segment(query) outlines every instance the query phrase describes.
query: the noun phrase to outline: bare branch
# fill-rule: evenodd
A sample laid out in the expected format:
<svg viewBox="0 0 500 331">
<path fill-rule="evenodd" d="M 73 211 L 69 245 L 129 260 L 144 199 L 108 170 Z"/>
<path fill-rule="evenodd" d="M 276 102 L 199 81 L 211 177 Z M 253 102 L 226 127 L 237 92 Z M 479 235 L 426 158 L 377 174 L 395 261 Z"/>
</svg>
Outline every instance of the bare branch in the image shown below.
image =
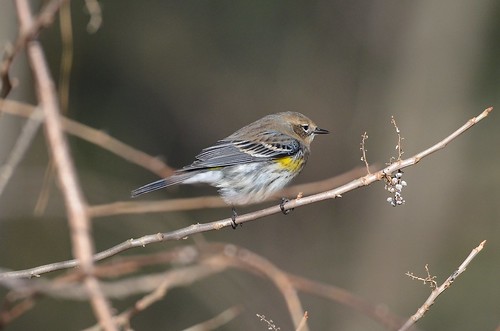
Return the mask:
<svg viewBox="0 0 500 331">
<path fill-rule="evenodd" d="M 0 65 L 0 75 L 2 83 L 2 88 L 0 92 L 0 97 L 5 98 L 10 92 L 13 86 L 9 73 L 10 68 L 17 54 L 22 51 L 28 41 L 35 37 L 42 28 L 48 26 L 53 22 L 55 15 L 59 9 L 67 0 L 54 0 L 48 2 L 37 17 L 33 19 L 30 13 L 26 12 L 24 7 L 18 8 L 18 16 L 20 23 L 19 35 L 14 46 L 5 49 L 3 59 Z"/>
<path fill-rule="evenodd" d="M 219 196 L 203 196 L 201 197 L 163 200 L 159 201 L 126 201 L 100 205 L 89 206 L 88 212 L 91 216 L 96 217 L 125 214 L 140 214 L 160 212 L 166 212 L 182 210 L 195 210 L 207 208 L 227 208 L 227 206 Z M 291 197 L 296 196 L 300 193 L 305 194 L 311 194 L 324 191 L 340 185 L 353 178 L 364 174 L 363 168 L 356 168 L 343 174 L 319 181 L 287 187 L 268 199 L 267 201 L 274 200 L 280 197 L 288 196 Z"/>
<path fill-rule="evenodd" d="M 300 331 L 304 330 L 304 326 L 305 326 L 309 317 L 308 314 L 307 310 L 304 314 L 304 315 L 300 323 L 296 329 L 296 331 Z"/>
<path fill-rule="evenodd" d="M 360 149 L 362 153 L 361 161 L 365 162 L 364 163 L 368 174 L 370 174 L 370 169 L 367 158 L 366 153 L 367 152 L 365 144 L 368 137 L 366 130 L 361 136 L 362 140 L 360 144 Z"/>
<path fill-rule="evenodd" d="M 230 247 L 225 250 L 225 256 L 229 256 L 228 262 L 233 265 L 240 267 L 245 267 L 248 271 L 257 272 L 263 275 L 273 282 L 276 287 L 282 294 L 286 303 L 294 324 L 296 330 L 301 323 L 301 322 L 305 313 L 299 298 L 296 288 L 294 287 L 286 273 L 280 269 L 268 260 L 248 250 L 236 246 Z M 309 331 L 307 324 L 302 326 L 302 331 Z"/>
<path fill-rule="evenodd" d="M 260 277 L 273 278 L 273 274 L 283 275 L 283 271 L 274 266 L 270 270 L 268 266 L 270 262 L 248 250 L 231 244 L 219 243 L 208 243 L 200 247 L 192 245 L 177 247 L 170 250 L 151 255 L 126 256 L 112 259 L 96 267 L 96 275 L 103 278 L 118 277 L 122 279 L 111 282 L 102 282 L 102 288 L 108 298 L 121 299 L 135 295 L 154 291 L 159 288 L 166 278 L 170 279 L 169 287 L 187 286 L 228 268 L 237 268 Z M 364 299 L 344 289 L 332 285 L 326 284 L 288 273 L 284 273 L 295 290 L 337 302 L 360 313 L 372 319 L 390 330 L 397 330 L 404 320 L 383 306 L 372 304 Z M 1 284 L 13 290 L 9 294 L 9 298 L 27 298 L 17 305 L 22 305 L 27 300 L 33 306 L 33 297 L 45 295 L 60 299 L 84 300 L 88 298 L 87 294 L 78 282 L 81 278 L 80 270 L 76 269 L 70 273 L 49 281 L 42 279 L 33 279 L 28 281 L 17 279 L 4 279 Z M 138 271 L 148 266 L 158 265 L 165 266 L 165 264 L 176 265 L 175 269 L 160 273 L 145 275 L 129 278 L 123 278 L 128 274 Z M 13 309 L 1 313 L 2 317 L 15 315 Z M 129 321 L 129 317 L 122 319 L 118 317 L 114 320 L 125 326 L 125 321 Z M 249 256 L 253 263 L 247 263 Z"/>
<path fill-rule="evenodd" d="M 234 306 L 226 310 L 214 317 L 208 320 L 188 328 L 182 331 L 207 331 L 214 330 L 226 324 L 235 318 L 240 314 L 242 309 L 238 306 Z"/>
<path fill-rule="evenodd" d="M 401 134 L 401 132 L 398 126 L 394 117 L 395 116 L 391 116 L 391 125 L 392 123 L 394 127 L 397 135 L 398 137 L 398 142 L 395 148 L 398 152 L 398 154 L 397 158 L 391 158 L 390 163 L 392 163 L 395 161 L 400 161 L 402 156 L 404 153 L 402 146 L 402 142 L 404 139 Z"/>
<path fill-rule="evenodd" d="M 427 275 L 425 278 L 417 276 L 416 276 L 412 273 L 408 271 L 406 274 L 409 277 L 414 280 L 422 281 L 424 285 L 425 284 L 430 284 L 428 285 L 432 288 L 437 288 L 437 283 L 436 278 L 438 277 L 431 275 L 428 266 L 428 264 L 426 264 L 425 267 L 426 273 L 427 271 Z"/>
<path fill-rule="evenodd" d="M 45 127 L 48 141 L 65 201 L 70 229 L 74 256 L 79 261 L 79 265 L 86 276 L 84 282 L 91 298 L 91 302 L 98 320 L 104 325 L 105 329 L 111 331 L 116 329 L 112 321 L 110 306 L 100 289 L 97 280 L 93 274 L 93 244 L 90 234 L 90 221 L 86 212 L 86 204 L 83 198 L 69 151 L 63 132 L 61 121 L 59 116 L 60 112 L 53 80 L 49 71 L 41 45 L 31 37 L 27 39 L 26 48 L 27 56 L 33 73 L 39 104 L 45 115 Z M 21 31 L 33 31 L 36 27 L 37 22 L 43 22 L 52 20 L 55 13 L 64 1 L 50 1 L 46 8 L 54 8 L 54 11 L 47 15 L 45 10 L 34 20 L 27 0 L 17 0 L 16 5 L 20 23 Z"/>
<path fill-rule="evenodd" d="M 389 174 L 393 172 L 416 164 L 423 158 L 443 148 L 450 142 L 461 134 L 484 118 L 491 112 L 493 108 L 488 108 L 478 116 L 471 119 L 464 125 L 443 140 L 410 158 L 394 163 L 375 173 L 364 176 L 334 189 L 324 192 L 292 200 L 284 204 L 286 209 L 297 208 L 309 204 L 329 199 L 334 199 L 345 193 L 383 179 Z M 231 227 L 233 221 L 230 217 L 213 222 L 193 224 L 193 225 L 170 232 L 147 235 L 137 239 L 131 239 L 94 255 L 94 261 L 99 261 L 105 259 L 125 251 L 134 247 L 141 247 L 153 243 L 182 239 L 194 234 L 221 229 L 225 227 Z M 71 268 L 78 265 L 77 260 L 68 260 L 19 271 L 15 271 L 0 273 L 0 279 L 5 278 L 30 278 L 41 274 L 58 270 Z M 236 218 L 236 223 L 240 224 L 252 221 L 274 214 L 281 213 L 280 205 L 271 207 L 241 215 Z"/>
<path fill-rule="evenodd" d="M 350 308 L 376 321 L 385 327 L 390 330 L 397 330 L 404 321 L 403 319 L 390 311 L 382 305 L 375 305 L 360 297 L 342 288 L 328 284 L 323 283 L 288 273 L 287 275 L 295 288 L 300 291 L 328 299 L 337 302 Z"/>
<path fill-rule="evenodd" d="M 445 282 L 431 292 L 431 294 L 424 303 L 417 311 L 413 316 L 412 315 L 398 331 L 403 331 L 407 330 L 420 319 L 421 319 L 434 303 L 438 296 L 448 289 L 459 275 L 464 272 L 468 265 L 483 248 L 486 242 L 486 239 L 475 248 L 471 252 L 468 256 L 458 268 L 458 269 L 451 274 L 446 280 Z"/>
<path fill-rule="evenodd" d="M 192 266 L 181 269 L 168 272 L 160 284 L 156 286 L 154 291 L 141 299 L 132 308 L 128 309 L 116 317 L 115 321 L 119 326 L 127 325 L 132 316 L 145 309 L 155 302 L 163 298 L 171 287 L 193 282 L 209 275 L 213 273 L 222 271 L 230 267 L 243 269 L 249 272 L 264 276 L 270 280 L 282 294 L 286 303 L 295 326 L 297 328 L 303 317 L 304 313 L 297 292 L 284 272 L 266 259 L 248 250 L 232 245 L 209 244 L 204 248 L 215 253 L 211 256 L 203 258 L 200 265 Z M 301 330 L 306 331 L 309 329 L 306 324 Z M 97 330 L 97 328 L 92 328 L 92 330 Z"/>
<path fill-rule="evenodd" d="M 85 0 L 85 5 L 87 9 L 90 16 L 90 20 L 87 26 L 87 30 L 89 33 L 93 33 L 97 32 L 100 27 L 102 23 L 102 12 L 101 7 L 98 1 L 96 0 Z"/>
<path fill-rule="evenodd" d="M 129 325 L 131 318 L 141 312 L 145 310 L 153 304 L 164 298 L 169 290 L 174 287 L 189 285 L 199 280 L 207 277 L 223 270 L 227 267 L 219 264 L 203 263 L 202 264 L 174 270 L 160 275 L 148 276 L 143 277 L 156 278 L 155 280 L 149 280 L 145 283 L 155 284 L 152 292 L 146 295 L 135 303 L 134 305 L 115 317 L 114 322 L 119 326 L 125 326 Z M 84 331 L 94 331 L 101 330 L 101 325 L 96 325 Z M 123 288 L 122 284 L 119 288 Z"/>
<path fill-rule="evenodd" d="M 272 319 L 268 319 L 265 315 L 257 314 L 256 315 L 260 320 L 260 321 L 265 323 L 267 326 L 267 330 L 278 331 L 280 331 L 280 327 L 279 327 L 275 325 L 273 320 Z"/>
<path fill-rule="evenodd" d="M 30 297 L 14 305 L 8 310 L 4 308 L 0 315 L 0 328 L 4 328 L 5 326 L 9 324 L 16 319 L 23 315 L 35 306 L 35 299 L 32 297 Z"/>
<path fill-rule="evenodd" d="M 60 116 L 64 130 L 69 134 L 73 135 L 96 145 L 115 154 L 130 162 L 138 165 L 156 174 L 160 177 L 166 177 L 171 175 L 174 170 L 160 160 L 141 151 L 131 147 L 101 131 L 87 126 L 67 118 Z M 30 117 L 36 107 L 23 103 L 4 99 L 0 99 L 0 111 L 18 116 L 26 117 Z"/>
<path fill-rule="evenodd" d="M 43 112 L 39 110 L 32 113 L 23 127 L 21 133 L 16 142 L 11 152 L 6 161 L 0 168 L 0 195 L 2 194 L 15 169 L 19 163 L 22 159 L 26 151 L 29 147 L 31 143 L 37 132 L 42 120 L 43 116 Z"/>
</svg>

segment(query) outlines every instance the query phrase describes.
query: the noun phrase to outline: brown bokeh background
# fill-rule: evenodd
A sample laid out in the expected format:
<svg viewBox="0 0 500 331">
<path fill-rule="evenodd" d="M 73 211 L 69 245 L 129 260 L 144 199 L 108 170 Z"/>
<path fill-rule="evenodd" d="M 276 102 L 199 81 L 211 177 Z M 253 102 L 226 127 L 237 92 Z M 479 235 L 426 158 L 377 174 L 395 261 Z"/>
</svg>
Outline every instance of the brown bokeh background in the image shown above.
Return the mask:
<svg viewBox="0 0 500 331">
<path fill-rule="evenodd" d="M 256 1 L 102 1 L 104 24 L 96 34 L 86 32 L 88 17 L 81 2 L 72 2 L 74 30 L 74 65 L 71 75 L 69 116 L 153 155 L 161 156 L 170 166 L 179 167 L 191 162 L 198 151 L 242 126 L 269 113 L 291 110 L 302 112 L 333 133 L 316 138 L 309 163 L 295 183 L 325 179 L 361 165 L 359 146 L 362 132 L 368 131 L 368 159 L 380 167 L 394 155 L 397 138 L 389 119 L 394 115 L 404 137 L 405 158 L 439 141 L 488 106 L 500 106 L 499 2 L 490 0 L 398 1 Z M 500 324 L 500 191 L 498 110 L 444 149 L 404 172 L 406 205 L 393 209 L 387 202 L 382 182 L 351 192 L 338 199 L 298 208 L 288 216 L 277 215 L 248 224 L 236 231 L 223 230 L 202 235 L 206 240 L 234 243 L 264 256 L 284 270 L 345 288 L 404 317 L 411 316 L 429 295 L 428 287 L 405 276 L 407 270 L 424 276 L 426 263 L 441 283 L 483 239 L 489 240 L 484 250 L 419 323 L 422 330 L 493 330 Z M 61 193 L 54 187 L 44 216 L 32 217 L 48 158 L 44 137 L 41 131 L 0 200 L 0 268 L 21 269 L 72 258 Z M 165 299 L 133 320 L 135 330 L 179 330 L 211 317 L 232 305 L 242 303 L 246 311 L 221 330 L 265 330 L 255 314 L 265 314 L 285 331 L 293 328 L 280 294 L 267 282 L 239 271 L 222 273 L 192 286 L 174 290 Z M 154 175 L 88 143 L 70 137 L 72 151 L 85 196 L 92 205 L 127 200 L 131 189 L 156 179 Z M 198 222 L 206 222 L 229 216 L 230 208 L 186 212 L 119 216 L 94 219 L 94 237 L 98 251 L 133 237 L 172 230 Z M 45 298 L 38 306 L 6 329 L 11 330 L 47 329 L 77 330 L 95 323 L 89 304 Z M 342 306 L 310 296 L 301 295 L 311 330 L 384 330 L 375 322 Z M 34 102 L 29 72 L 24 56 L 17 57 L 12 72 L 20 84 L 9 96 L 13 99 Z M 23 120 L 5 114 L 0 119 L 0 159 L 3 163 L 16 138 Z M 40 35 L 56 79 L 59 73 L 61 46 L 58 22 Z M 11 2 L 0 4 L 0 42 L 14 41 L 17 24 Z M 213 194 L 215 190 L 204 187 L 178 187 L 152 194 L 141 199 L 162 199 Z M 165 242 L 126 254 L 167 250 L 185 242 Z M 120 310 L 130 305 L 136 298 L 113 303 Z M 256 210 L 257 206 L 241 208 L 241 212 Z"/>
</svg>

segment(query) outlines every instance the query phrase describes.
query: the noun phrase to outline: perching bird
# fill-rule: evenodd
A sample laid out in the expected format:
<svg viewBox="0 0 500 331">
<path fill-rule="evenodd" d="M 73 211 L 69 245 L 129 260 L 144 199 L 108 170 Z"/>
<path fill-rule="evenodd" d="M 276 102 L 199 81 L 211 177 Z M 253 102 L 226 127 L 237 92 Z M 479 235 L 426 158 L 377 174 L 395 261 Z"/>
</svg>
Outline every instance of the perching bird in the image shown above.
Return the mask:
<svg viewBox="0 0 500 331">
<path fill-rule="evenodd" d="M 316 134 L 326 134 L 330 132 L 320 128 L 306 116 L 297 112 L 284 112 L 266 116 L 242 128 L 231 135 L 219 141 L 214 145 L 202 150 L 193 163 L 177 171 L 170 177 L 153 182 L 132 191 L 132 198 L 143 194 L 177 184 L 207 183 L 218 188 L 219 193 L 225 202 L 233 207 L 233 222 L 235 215 L 234 206 L 262 201 L 281 189 L 297 175 L 301 172 L 307 161 L 310 153 L 310 145 Z"/>
</svg>

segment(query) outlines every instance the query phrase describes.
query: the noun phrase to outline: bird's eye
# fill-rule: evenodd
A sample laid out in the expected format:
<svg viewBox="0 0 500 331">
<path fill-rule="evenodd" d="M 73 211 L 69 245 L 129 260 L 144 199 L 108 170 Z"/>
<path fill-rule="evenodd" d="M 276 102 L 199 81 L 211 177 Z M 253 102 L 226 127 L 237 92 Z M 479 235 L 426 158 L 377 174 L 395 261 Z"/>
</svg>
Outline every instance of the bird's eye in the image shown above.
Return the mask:
<svg viewBox="0 0 500 331">
<path fill-rule="evenodd" d="M 306 131 L 306 134 L 309 130 L 309 125 L 307 124 L 302 124 L 301 126 L 305 133 Z"/>
</svg>

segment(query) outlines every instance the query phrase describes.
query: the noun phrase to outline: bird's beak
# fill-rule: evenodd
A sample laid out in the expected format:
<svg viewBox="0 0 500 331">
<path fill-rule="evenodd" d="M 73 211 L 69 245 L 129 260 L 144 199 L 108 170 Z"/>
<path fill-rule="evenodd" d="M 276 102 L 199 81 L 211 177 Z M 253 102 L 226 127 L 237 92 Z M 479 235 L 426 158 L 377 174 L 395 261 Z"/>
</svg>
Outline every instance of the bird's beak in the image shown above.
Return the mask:
<svg viewBox="0 0 500 331">
<path fill-rule="evenodd" d="M 329 132 L 328 130 L 319 128 L 317 128 L 312 132 L 315 134 L 328 134 Z"/>
</svg>

